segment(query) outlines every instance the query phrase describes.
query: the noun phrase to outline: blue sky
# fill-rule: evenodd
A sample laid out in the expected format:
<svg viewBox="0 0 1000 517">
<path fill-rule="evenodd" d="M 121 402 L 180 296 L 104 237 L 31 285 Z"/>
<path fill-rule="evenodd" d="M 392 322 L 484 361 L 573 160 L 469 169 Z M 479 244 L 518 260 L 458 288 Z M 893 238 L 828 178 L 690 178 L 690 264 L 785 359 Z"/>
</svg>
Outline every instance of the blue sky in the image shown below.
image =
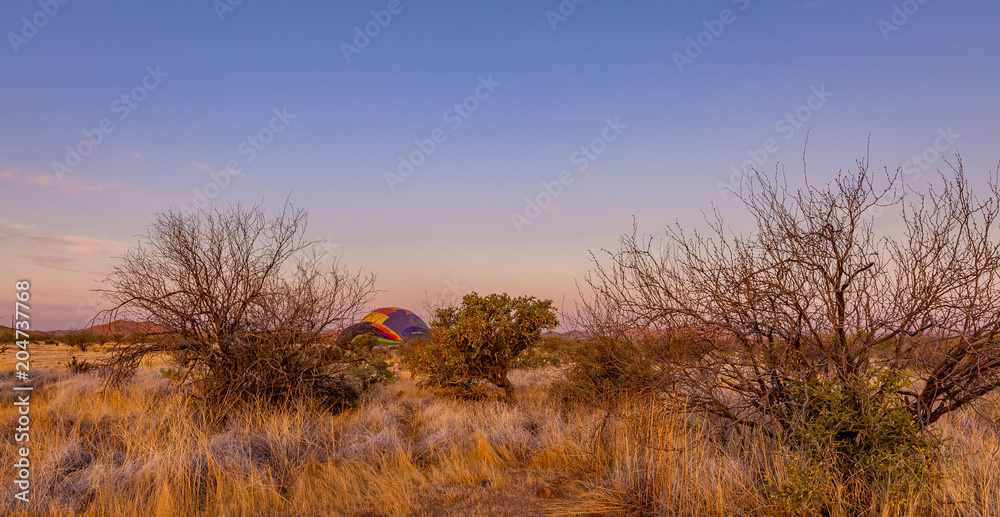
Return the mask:
<svg viewBox="0 0 1000 517">
<path fill-rule="evenodd" d="M 675 221 L 696 227 L 713 202 L 737 224 L 743 212 L 735 201 L 720 194 L 742 163 L 754 156 L 769 171 L 779 162 L 798 172 L 807 130 L 810 178 L 824 183 L 864 155 L 870 134 L 872 166 L 920 170 L 908 178 L 924 182 L 958 150 L 973 181 L 981 181 L 1000 159 L 997 86 L 1000 78 L 1000 4 L 966 1 L 721 0 L 700 2 L 613 2 L 597 0 L 478 2 L 403 0 L 268 3 L 251 0 L 160 2 L 12 0 L 0 4 L 0 71 L 0 192 L 5 200 L 0 213 L 0 285 L 31 279 L 38 328 L 81 326 L 96 302 L 92 290 L 158 211 L 198 202 L 229 203 L 243 200 L 277 207 L 287 198 L 310 211 L 309 233 L 351 265 L 370 268 L 379 275 L 377 305 L 419 306 L 442 295 L 501 291 L 552 298 L 568 312 L 577 294 L 575 283 L 588 269 L 588 251 L 612 246 L 636 219 L 642 231 L 656 234 Z M 68 151 L 99 130 L 104 119 L 114 126 L 78 165 L 59 173 Z M 391 178 L 411 155 L 420 162 L 407 177 Z M 921 169 L 911 158 L 923 155 L 933 159 Z M 536 212 L 525 199 L 547 205 Z"/>
</svg>

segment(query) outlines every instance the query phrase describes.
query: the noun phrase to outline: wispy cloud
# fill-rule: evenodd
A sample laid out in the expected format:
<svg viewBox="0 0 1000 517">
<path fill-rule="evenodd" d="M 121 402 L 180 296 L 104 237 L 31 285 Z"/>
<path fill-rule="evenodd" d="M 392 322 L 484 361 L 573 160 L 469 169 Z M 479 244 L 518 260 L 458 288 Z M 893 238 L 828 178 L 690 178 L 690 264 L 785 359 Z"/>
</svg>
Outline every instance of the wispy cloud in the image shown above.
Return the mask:
<svg viewBox="0 0 1000 517">
<path fill-rule="evenodd" d="M 74 196 L 90 194 L 107 190 L 123 188 L 120 184 L 115 183 L 99 184 L 87 184 L 74 177 L 64 177 L 62 181 L 54 174 L 45 174 L 39 175 L 21 174 L 18 168 L 0 171 L 0 191 L 13 190 L 39 190 L 58 191 Z"/>
<path fill-rule="evenodd" d="M 52 237 L 40 235 L 34 235 L 27 237 L 32 241 L 54 251 L 59 251 L 77 255 L 114 255 L 122 252 L 128 247 L 124 244 L 116 241 L 94 239 L 74 236 Z"/>
<path fill-rule="evenodd" d="M 15 223 L 4 220 L 0 220 L 0 243 L 5 243 L 25 236 L 25 231 L 33 228 L 32 226 Z"/>
<path fill-rule="evenodd" d="M 136 161 L 144 161 L 145 159 L 144 155 L 138 150 L 134 148 L 115 147 L 114 151 L 117 163 L 128 164 L 133 163 Z"/>
<path fill-rule="evenodd" d="M 54 236 L 41 235 L 30 231 L 35 227 L 4 220 L 0 220 L 0 243 L 3 243 L 3 249 L 24 252 L 16 255 L 30 264 L 41 267 L 67 271 L 80 272 L 76 267 L 79 259 L 88 256 L 106 256 L 119 255 L 127 249 L 127 245 L 116 241 L 74 236 Z"/>
<path fill-rule="evenodd" d="M 24 230 L 29 230 L 35 227 L 32 225 L 26 225 L 18 223 L 11 222 L 4 220 L 0 220 L 0 232 L 20 232 Z"/>
<path fill-rule="evenodd" d="M 214 171 L 210 165 L 203 163 L 193 161 L 190 162 L 190 166 L 199 171 L 207 172 Z"/>
<path fill-rule="evenodd" d="M 67 271 L 77 271 L 72 267 L 76 262 L 73 258 L 67 257 L 47 255 L 18 255 L 19 258 L 25 259 L 30 263 L 36 266 Z"/>
</svg>

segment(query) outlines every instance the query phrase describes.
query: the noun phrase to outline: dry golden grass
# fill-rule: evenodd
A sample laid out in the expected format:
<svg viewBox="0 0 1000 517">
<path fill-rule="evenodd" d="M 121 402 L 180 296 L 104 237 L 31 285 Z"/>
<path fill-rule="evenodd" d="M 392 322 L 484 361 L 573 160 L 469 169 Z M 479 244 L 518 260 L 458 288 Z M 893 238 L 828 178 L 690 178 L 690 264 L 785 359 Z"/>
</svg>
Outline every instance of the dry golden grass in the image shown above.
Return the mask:
<svg viewBox="0 0 1000 517">
<path fill-rule="evenodd" d="M 582 428 L 558 416 L 540 393 L 523 392 L 525 403 L 514 407 L 495 402 L 474 403 L 435 398 L 416 391 L 410 381 L 372 394 L 361 409 L 334 415 L 305 405 L 274 410 L 263 407 L 247 410 L 218 425 L 203 417 L 154 372 L 145 370 L 124 390 L 103 391 L 97 374 L 36 374 L 40 386 L 32 398 L 33 503 L 26 507 L 13 505 L 9 470 L 4 473 L 4 494 L 0 514 L 97 515 L 524 515 L 541 513 L 540 499 L 529 495 L 560 477 L 559 469 L 569 460 L 562 441 L 582 442 Z M 11 404 L 4 404 L 0 417 L 11 438 L 17 420 Z M 14 448 L 4 447 L 1 462 L 14 463 Z M 4 391 L 12 394 L 6 375 Z"/>
<path fill-rule="evenodd" d="M 106 347 L 101 346 L 92 346 L 86 352 L 82 352 L 77 348 L 64 344 L 59 343 L 55 344 L 39 342 L 31 342 L 28 349 L 31 354 L 31 366 L 37 370 L 54 369 L 61 368 L 74 357 L 83 360 L 95 361 L 104 358 Z M 0 371 L 13 370 L 15 361 L 14 353 L 0 354 Z"/>
<path fill-rule="evenodd" d="M 105 359 L 111 347 L 111 343 L 89 346 L 86 351 L 82 351 L 75 347 L 62 343 L 42 342 L 32 341 L 27 349 L 31 355 L 31 367 L 36 370 L 57 370 L 62 368 L 74 358 L 81 361 L 99 362 Z M 13 370 L 16 360 L 13 353 L 15 347 L 11 346 L 11 351 L 5 354 L 0 355 L 0 371 Z M 157 356 L 148 362 L 148 366 L 154 369 L 161 367 L 169 366 L 169 358 Z"/>
<path fill-rule="evenodd" d="M 32 399 L 33 492 L 30 506 L 14 506 L 10 469 L 4 469 L 0 515 L 173 516 L 342 515 L 346 516 L 459 515 L 684 515 L 697 516 L 776 515 L 767 487 L 782 481 L 796 460 L 780 443 L 751 437 L 721 445 L 695 418 L 668 410 L 657 401 L 624 401 L 610 418 L 596 408 L 566 409 L 548 396 L 547 382 L 539 372 L 519 372 L 511 378 L 519 386 L 516 406 L 496 401 L 458 401 L 418 391 L 409 379 L 373 393 L 359 409 L 333 414 L 308 406 L 248 409 L 219 424 L 205 418 L 153 371 L 142 371 L 125 390 L 104 392 L 96 375 L 49 371 L 35 376 L 41 386 Z M 996 405 L 983 404 L 981 411 L 956 414 L 941 425 L 948 438 L 945 476 L 929 507 L 873 503 L 874 515 L 1000 515 L 1000 433 Z M 14 408 L 6 402 L 0 412 L 6 436 L 0 462 L 13 465 Z M 10 375 L 0 376 L 0 392 L 9 397 Z"/>
</svg>

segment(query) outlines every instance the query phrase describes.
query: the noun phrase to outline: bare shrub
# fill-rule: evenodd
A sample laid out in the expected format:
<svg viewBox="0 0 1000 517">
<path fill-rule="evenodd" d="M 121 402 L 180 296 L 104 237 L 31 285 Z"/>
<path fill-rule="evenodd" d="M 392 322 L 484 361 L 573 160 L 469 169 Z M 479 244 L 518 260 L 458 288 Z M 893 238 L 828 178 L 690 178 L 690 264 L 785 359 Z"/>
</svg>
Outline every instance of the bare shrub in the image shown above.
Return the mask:
<svg viewBox="0 0 1000 517">
<path fill-rule="evenodd" d="M 817 188 L 806 176 L 804 188 L 790 188 L 784 174 L 755 172 L 738 196 L 756 223 L 756 231 L 747 235 L 734 232 L 716 211 L 707 233 L 684 230 L 679 224 L 669 229 L 662 244 L 634 232 L 621 238 L 619 249 L 594 258 L 595 267 L 585 280 L 591 292 L 583 312 L 593 333 L 612 337 L 628 328 L 699 329 L 715 346 L 685 359 L 675 371 L 682 397 L 696 408 L 710 412 L 730 422 L 750 426 L 776 423 L 785 431 L 795 422 L 780 416 L 789 403 L 789 389 L 796 382 L 813 379 L 847 380 L 853 376 L 869 377 L 881 369 L 916 366 L 899 395 L 920 428 L 1000 387 L 1000 242 L 993 234 L 1000 208 L 996 173 L 992 173 L 985 197 L 974 195 L 964 175 L 960 158 L 939 184 L 923 192 L 904 188 L 900 174 L 886 171 L 882 180 L 870 171 L 867 158 L 859 160 L 855 171 L 843 172 L 827 186 Z M 876 224 L 889 226 L 893 210 L 899 213 L 900 236 L 877 230 Z"/>
<path fill-rule="evenodd" d="M 966 180 L 960 157 L 949 175 L 924 191 L 904 187 L 900 173 L 871 174 L 866 158 L 825 186 L 792 188 L 779 168 L 773 176 L 756 171 L 738 195 L 757 226 L 749 235 L 733 231 L 716 210 L 707 232 L 686 230 L 678 224 L 667 230 L 664 242 L 634 232 L 621 238 L 619 249 L 594 257 L 595 266 L 585 283 L 592 291 L 582 313 L 589 329 L 612 354 L 616 365 L 637 364 L 623 349 L 635 349 L 634 340 L 621 338 L 638 330 L 653 334 L 691 328 L 711 346 L 657 360 L 654 354 L 646 354 L 637 373 L 625 371 L 622 378 L 687 406 L 722 431 L 710 431 L 730 446 L 749 433 L 787 443 L 801 460 L 788 465 L 784 483 L 773 488 L 769 501 L 779 513 L 830 512 L 835 507 L 849 515 L 900 514 L 925 506 L 940 483 L 939 430 L 927 428 L 944 416 L 973 403 L 1000 387 L 1000 241 L 993 234 L 1000 210 L 999 170 L 991 175 L 985 195 L 975 195 Z"/>
<path fill-rule="evenodd" d="M 86 352 L 94 345 L 99 345 L 113 340 L 117 337 L 111 336 L 99 335 L 87 330 L 81 330 L 67 334 L 62 338 L 65 343 L 78 349 L 82 352 Z"/>
<path fill-rule="evenodd" d="M 296 394 L 318 397 L 337 407 L 354 402 L 366 384 L 355 375 L 364 358 L 330 345 L 324 336 L 353 319 L 370 300 L 374 292 L 374 275 L 346 269 L 334 258 L 332 266 L 324 267 L 323 256 L 316 252 L 315 243 L 304 239 L 307 212 L 287 204 L 275 217 L 267 218 L 260 204 L 248 208 L 238 204 L 222 209 L 205 209 L 192 213 L 170 211 L 158 214 L 145 236 L 123 255 L 101 291 L 113 307 L 101 314 L 108 320 L 125 319 L 150 323 L 157 330 L 131 336 L 115 345 L 110 361 L 112 382 L 122 382 L 145 359 L 164 356 L 176 363 L 180 382 L 199 398 L 222 405 L 253 400 L 278 401 Z"/>
<path fill-rule="evenodd" d="M 11 328 L 0 326 L 0 354 L 6 353 L 9 348 L 15 343 L 15 331 Z"/>
</svg>

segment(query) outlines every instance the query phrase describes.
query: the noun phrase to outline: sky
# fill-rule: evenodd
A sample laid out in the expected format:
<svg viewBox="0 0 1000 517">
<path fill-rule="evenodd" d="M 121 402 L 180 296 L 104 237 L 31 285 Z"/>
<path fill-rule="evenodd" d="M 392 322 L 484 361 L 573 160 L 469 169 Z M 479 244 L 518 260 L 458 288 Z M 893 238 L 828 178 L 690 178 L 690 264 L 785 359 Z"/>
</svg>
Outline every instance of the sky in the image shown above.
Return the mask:
<svg viewBox="0 0 1000 517">
<path fill-rule="evenodd" d="M 15 281 L 30 280 L 32 326 L 41 330 L 81 328 L 101 305 L 95 292 L 123 252 L 135 244 L 158 212 L 189 207 L 259 202 L 272 211 L 288 200 L 309 211 L 307 235 L 348 265 L 375 271 L 379 292 L 372 306 L 399 306 L 417 310 L 435 300 L 498 292 L 552 299 L 562 312 L 572 312 L 592 252 L 613 248 L 635 221 L 642 233 L 659 236 L 671 223 L 697 229 L 713 205 L 738 228 L 747 214 L 726 189 L 739 184 L 743 166 L 801 173 L 804 150 L 811 182 L 826 183 L 869 153 L 873 168 L 901 169 L 910 183 L 927 182 L 960 151 L 968 178 L 979 186 L 1000 161 L 1000 35 L 1000 3 L 965 0 L 723 0 L 674 2 L 587 0 L 430 1 L 424 0 L 307 1 L 209 0 L 165 2 L 6 0 L 0 6 L 0 221 L 0 292 L 14 310 Z"/>
</svg>

